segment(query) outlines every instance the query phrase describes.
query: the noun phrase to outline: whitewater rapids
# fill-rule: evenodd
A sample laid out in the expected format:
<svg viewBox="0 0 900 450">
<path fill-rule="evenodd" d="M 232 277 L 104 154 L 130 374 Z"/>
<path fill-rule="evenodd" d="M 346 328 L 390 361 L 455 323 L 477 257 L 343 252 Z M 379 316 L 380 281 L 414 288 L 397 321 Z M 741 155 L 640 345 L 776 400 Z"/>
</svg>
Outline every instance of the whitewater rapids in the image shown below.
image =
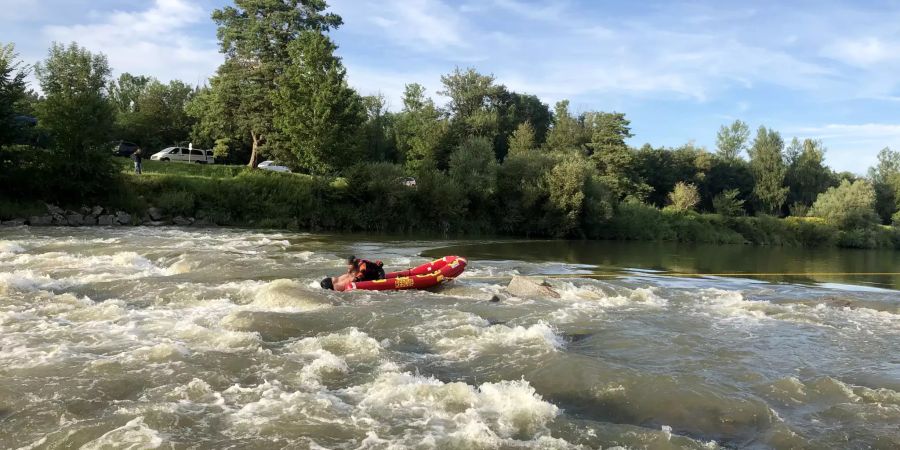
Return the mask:
<svg viewBox="0 0 900 450">
<path fill-rule="evenodd" d="M 318 279 L 341 271 L 348 254 L 383 259 L 388 268 L 406 268 L 428 260 L 420 252 L 449 244 L 435 241 L 395 241 L 270 232 L 133 228 L 31 229 L 0 229 L 0 448 L 306 448 L 367 449 L 412 448 L 900 448 L 900 293 L 886 289 L 842 291 L 828 287 L 727 279 L 673 279 L 640 272 L 614 279 L 557 279 L 552 282 L 561 299 L 503 297 L 500 303 L 490 301 L 511 275 L 586 270 L 555 261 L 471 260 L 465 276 L 438 292 L 336 293 L 319 290 Z"/>
</svg>

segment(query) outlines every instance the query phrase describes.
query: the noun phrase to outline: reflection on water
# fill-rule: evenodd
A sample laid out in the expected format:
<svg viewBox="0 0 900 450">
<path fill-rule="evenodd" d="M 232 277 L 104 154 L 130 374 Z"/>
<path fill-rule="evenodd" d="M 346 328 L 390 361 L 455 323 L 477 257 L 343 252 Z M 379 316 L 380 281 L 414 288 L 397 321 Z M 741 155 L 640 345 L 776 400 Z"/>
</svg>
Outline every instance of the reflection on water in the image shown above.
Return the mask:
<svg viewBox="0 0 900 450">
<path fill-rule="evenodd" d="M 494 260 L 516 259 L 525 261 L 560 262 L 591 265 L 599 272 L 635 269 L 686 274 L 721 274 L 748 273 L 765 274 L 757 277 L 764 280 L 800 283 L 839 283 L 895 289 L 900 289 L 900 252 L 887 250 L 861 250 L 828 248 L 767 247 L 739 245 L 694 245 L 688 244 L 607 241 L 516 241 L 456 246 L 427 252 L 429 256 L 446 252 L 466 254 L 471 258 Z"/>
<path fill-rule="evenodd" d="M 349 449 L 430 448 L 612 448 L 900 448 L 900 319 L 894 278 L 777 280 L 722 277 L 700 278 L 661 276 L 656 272 L 883 271 L 896 265 L 895 255 L 887 253 L 590 242 L 508 243 L 421 241 L 232 230 L 11 228 L 0 230 L 0 448 L 326 448 Z M 318 279 L 341 270 L 348 254 L 382 259 L 388 268 L 406 268 L 428 260 L 422 254 L 460 253 L 471 263 L 464 276 L 436 292 L 334 292 L 318 289 Z M 572 276 L 549 280 L 560 298 L 520 298 L 504 294 L 504 284 L 513 274 L 577 274 L 586 272 L 618 272 L 625 276 L 597 279 Z"/>
</svg>

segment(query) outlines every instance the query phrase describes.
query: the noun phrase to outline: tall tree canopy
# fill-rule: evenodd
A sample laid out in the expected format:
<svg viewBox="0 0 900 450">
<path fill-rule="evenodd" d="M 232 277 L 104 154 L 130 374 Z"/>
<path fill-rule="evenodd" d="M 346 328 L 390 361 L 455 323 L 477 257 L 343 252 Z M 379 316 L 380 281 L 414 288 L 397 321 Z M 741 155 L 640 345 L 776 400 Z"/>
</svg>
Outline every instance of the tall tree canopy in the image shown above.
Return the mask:
<svg viewBox="0 0 900 450">
<path fill-rule="evenodd" d="M 199 100 L 207 109 L 193 108 L 200 122 L 199 127 L 215 139 L 226 137 L 232 133 L 238 133 L 252 146 L 248 165 L 255 167 L 264 144 L 275 141 L 273 93 L 277 86 L 276 82 L 284 68 L 290 65 L 289 44 L 297 39 L 306 31 L 321 33 L 341 25 L 341 17 L 332 13 L 324 13 L 328 6 L 324 0 L 235 0 L 235 5 L 215 10 L 211 16 L 218 26 L 217 35 L 226 60 L 211 81 L 210 91 Z M 208 111 L 221 112 L 230 115 L 225 120 Z"/>
<path fill-rule="evenodd" d="M 801 205 L 805 207 L 811 206 L 819 194 L 834 184 L 834 177 L 824 163 L 825 149 L 821 141 L 806 139 L 801 142 L 794 138 L 788 148 L 786 156 L 788 165 L 785 178 L 785 182 L 789 189 L 787 202 L 791 205 Z"/>
<path fill-rule="evenodd" d="M 188 139 L 194 121 L 187 113 L 186 107 L 194 94 L 194 89 L 181 81 L 174 80 L 165 85 L 153 77 L 135 76 L 124 72 L 110 87 L 111 100 L 116 110 L 116 137 L 135 142 L 142 146 L 155 149 L 170 145 L 181 144 Z"/>
<path fill-rule="evenodd" d="M 750 150 L 750 167 L 754 177 L 755 185 L 753 192 L 760 210 L 773 215 L 779 214 L 787 198 L 788 188 L 784 187 L 786 168 L 783 152 L 783 141 L 779 133 L 762 126 L 758 130 L 757 135 Z"/>
<path fill-rule="evenodd" d="M 113 110 L 108 98 L 108 87 L 110 76 L 110 69 L 105 55 L 92 53 L 74 43 L 67 46 L 55 42 L 50 48 L 47 59 L 35 66 L 35 72 L 46 98 L 39 106 L 38 111 L 40 127 L 48 130 L 58 149 L 71 152 L 80 152 L 109 140 L 113 122 Z"/>
<path fill-rule="evenodd" d="M 0 146 L 11 143 L 17 134 L 17 124 L 15 120 L 16 113 L 15 105 L 25 97 L 27 69 L 19 60 L 12 44 L 0 45 Z"/>
<path fill-rule="evenodd" d="M 717 152 L 720 157 L 728 160 L 732 160 L 740 158 L 742 152 L 746 150 L 750 132 L 748 125 L 740 120 L 736 120 L 729 126 L 722 125 L 717 134 Z"/>
<path fill-rule="evenodd" d="M 287 139 L 298 166 L 312 173 L 319 174 L 333 173 L 336 169 L 359 162 L 362 156 L 360 127 L 367 117 L 360 97 L 347 84 L 345 78 L 346 74 L 339 58 L 334 56 L 335 46 L 328 37 L 317 31 L 306 31 L 290 45 L 291 63 L 280 78 L 275 96 L 276 122 Z"/>
<path fill-rule="evenodd" d="M 869 169 L 869 177 L 875 190 L 876 196 L 875 208 L 884 223 L 888 223 L 892 217 L 900 208 L 900 151 L 896 151 L 889 148 L 884 148 L 879 152 L 876 165 Z"/>
</svg>

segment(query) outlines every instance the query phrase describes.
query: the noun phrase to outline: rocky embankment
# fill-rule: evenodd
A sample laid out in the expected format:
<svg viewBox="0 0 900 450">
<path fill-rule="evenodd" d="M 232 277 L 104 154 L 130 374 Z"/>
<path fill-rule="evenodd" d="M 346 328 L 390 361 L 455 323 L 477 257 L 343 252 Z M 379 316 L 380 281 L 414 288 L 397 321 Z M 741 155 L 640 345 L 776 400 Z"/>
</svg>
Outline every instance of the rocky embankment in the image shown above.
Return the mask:
<svg viewBox="0 0 900 450">
<path fill-rule="evenodd" d="M 71 226 L 75 227 L 86 226 L 126 226 L 131 225 L 164 226 L 168 225 L 205 227 L 216 225 L 202 217 L 185 217 L 181 216 L 169 217 L 156 207 L 150 207 L 144 215 L 138 216 L 120 210 L 114 211 L 100 206 L 82 207 L 77 210 L 67 210 L 54 205 L 47 204 L 47 210 L 45 214 L 13 219 L 0 222 L 1 226 Z"/>
</svg>

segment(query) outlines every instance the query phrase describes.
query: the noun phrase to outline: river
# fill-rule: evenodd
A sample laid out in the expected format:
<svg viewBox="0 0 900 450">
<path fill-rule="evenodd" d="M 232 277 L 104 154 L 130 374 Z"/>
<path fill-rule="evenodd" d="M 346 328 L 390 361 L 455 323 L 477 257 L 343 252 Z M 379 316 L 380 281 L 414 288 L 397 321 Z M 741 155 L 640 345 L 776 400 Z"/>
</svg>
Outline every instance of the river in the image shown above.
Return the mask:
<svg viewBox="0 0 900 450">
<path fill-rule="evenodd" d="M 611 448 L 885 448 L 900 449 L 900 281 L 898 253 L 597 242 L 439 241 L 219 229 L 97 228 L 13 228 L 0 230 L 0 448 L 273 448 Z M 343 270 L 342 259 L 351 254 L 384 260 L 389 269 L 417 265 L 443 253 L 467 256 L 470 264 L 464 275 L 437 292 L 326 292 L 318 288 L 319 278 Z M 563 273 L 548 280 L 561 298 L 516 298 L 503 294 L 510 276 Z M 877 273 L 881 275 L 841 275 L 837 272 Z"/>
</svg>

